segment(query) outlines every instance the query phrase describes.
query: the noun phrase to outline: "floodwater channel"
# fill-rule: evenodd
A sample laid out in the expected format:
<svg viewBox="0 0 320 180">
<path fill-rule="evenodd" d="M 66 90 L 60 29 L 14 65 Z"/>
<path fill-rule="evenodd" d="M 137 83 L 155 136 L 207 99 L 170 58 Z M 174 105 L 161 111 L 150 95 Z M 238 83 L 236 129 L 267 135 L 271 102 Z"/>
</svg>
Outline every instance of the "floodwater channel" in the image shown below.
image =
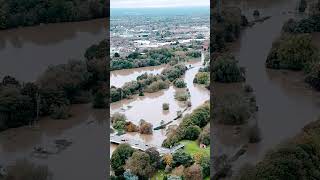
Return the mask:
<svg viewBox="0 0 320 180">
<path fill-rule="evenodd" d="M 258 1 L 252 4 L 250 0 L 243 0 L 241 4 L 245 7 L 244 12 L 248 17 L 252 17 L 252 12 L 257 8 L 260 12 L 261 16 L 272 16 L 269 20 L 255 25 L 242 31 L 239 41 L 235 43 L 236 45 L 233 51 L 240 65 L 246 68 L 246 83 L 253 87 L 259 109 L 257 113 L 257 120 L 261 133 L 262 140 L 256 144 L 250 144 L 248 150 L 235 164 L 237 168 L 246 163 L 255 163 L 262 159 L 267 151 L 273 148 L 280 143 L 298 134 L 305 125 L 319 118 L 320 112 L 320 93 L 310 88 L 304 81 L 304 76 L 302 72 L 298 72 L 283 70 L 273 70 L 265 68 L 265 62 L 274 40 L 280 36 L 283 23 L 291 17 L 300 16 L 293 14 L 296 6 L 296 0 L 266 1 Z M 212 141 L 215 147 L 214 151 L 219 154 L 226 153 L 231 153 L 247 142 L 245 137 L 234 133 L 236 128 L 217 125 L 214 128 L 215 137 Z M 218 95 L 237 88 L 238 84 L 216 84 L 215 89 Z"/>
<path fill-rule="evenodd" d="M 135 96 L 131 99 L 127 99 L 112 103 L 110 106 L 110 111 L 111 115 L 117 112 L 124 114 L 127 117 L 128 121 L 132 121 L 133 123 L 138 124 L 141 119 L 143 119 L 153 124 L 153 128 L 159 126 L 162 120 L 166 123 L 173 120 L 177 115 L 177 111 L 182 111 L 186 108 L 186 104 L 175 100 L 174 96 L 176 91 L 180 91 L 183 89 L 176 88 L 171 85 L 168 89 L 162 90 L 158 92 L 152 93 L 145 93 L 145 96 Z M 187 84 L 187 88 L 189 89 L 191 97 L 190 99 L 192 106 L 184 113 L 190 113 L 196 108 L 203 104 L 205 101 L 209 100 L 210 94 L 209 90 L 203 86 L 192 83 L 196 74 L 203 65 L 204 57 L 204 53 L 202 53 L 202 57 L 196 60 L 191 61 L 186 63 L 186 67 L 190 65 L 194 68 L 187 70 L 183 78 Z M 143 135 L 139 133 L 126 133 L 123 137 L 132 138 L 153 145 L 160 146 L 166 137 L 166 129 L 160 130 L 154 130 L 152 135 Z M 118 81 L 130 80 L 134 80 L 130 77 L 130 73 L 126 76 L 117 76 L 119 71 L 115 71 L 111 77 L 111 82 L 114 81 L 112 78 L 116 78 L 123 77 Z M 128 70 L 134 75 L 146 72 L 151 72 L 146 68 L 143 72 L 140 68 Z M 162 103 L 168 103 L 170 108 L 168 111 L 162 111 Z M 152 67 L 153 71 L 160 73 L 164 66 L 158 66 L 156 67 Z M 171 125 L 175 125 L 179 124 L 180 120 L 175 120 Z M 111 153 L 116 146 L 112 145 L 111 148 Z"/>
</svg>

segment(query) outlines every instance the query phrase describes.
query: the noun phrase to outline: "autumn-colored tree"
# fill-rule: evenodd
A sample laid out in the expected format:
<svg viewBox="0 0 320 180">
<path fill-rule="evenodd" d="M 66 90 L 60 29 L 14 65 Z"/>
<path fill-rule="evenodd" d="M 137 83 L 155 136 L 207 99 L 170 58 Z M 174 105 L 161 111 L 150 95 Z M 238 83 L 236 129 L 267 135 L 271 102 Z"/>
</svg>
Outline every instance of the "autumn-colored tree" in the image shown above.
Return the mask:
<svg viewBox="0 0 320 180">
<path fill-rule="evenodd" d="M 203 180 L 201 169 L 200 165 L 196 164 L 193 165 L 185 169 L 184 174 L 184 179 L 187 180 Z"/>
</svg>

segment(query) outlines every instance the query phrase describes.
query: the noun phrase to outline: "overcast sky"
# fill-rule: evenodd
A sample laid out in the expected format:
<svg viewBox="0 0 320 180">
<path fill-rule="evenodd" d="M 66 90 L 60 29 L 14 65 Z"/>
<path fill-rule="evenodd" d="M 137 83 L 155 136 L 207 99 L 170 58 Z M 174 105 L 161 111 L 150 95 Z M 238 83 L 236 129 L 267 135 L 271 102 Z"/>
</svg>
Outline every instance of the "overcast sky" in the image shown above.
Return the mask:
<svg viewBox="0 0 320 180">
<path fill-rule="evenodd" d="M 110 7 L 113 8 L 139 8 L 150 7 L 154 8 L 161 7 L 189 7 L 206 6 L 210 6 L 210 0 L 110 0 Z"/>
</svg>

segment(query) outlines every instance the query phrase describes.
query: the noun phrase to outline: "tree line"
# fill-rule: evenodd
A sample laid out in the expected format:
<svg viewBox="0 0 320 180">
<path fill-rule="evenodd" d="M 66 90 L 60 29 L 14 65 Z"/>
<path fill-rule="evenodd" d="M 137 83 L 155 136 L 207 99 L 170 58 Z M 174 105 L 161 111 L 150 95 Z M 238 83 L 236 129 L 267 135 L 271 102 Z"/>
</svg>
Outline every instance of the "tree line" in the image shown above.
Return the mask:
<svg viewBox="0 0 320 180">
<path fill-rule="evenodd" d="M 21 26 L 29 26 L 38 25 L 42 23 L 46 24 L 49 23 L 70 22 L 77 21 L 90 20 L 90 19 L 107 17 L 108 13 L 107 0 L 0 0 L 0 29 L 6 29 L 13 28 Z"/>
</svg>

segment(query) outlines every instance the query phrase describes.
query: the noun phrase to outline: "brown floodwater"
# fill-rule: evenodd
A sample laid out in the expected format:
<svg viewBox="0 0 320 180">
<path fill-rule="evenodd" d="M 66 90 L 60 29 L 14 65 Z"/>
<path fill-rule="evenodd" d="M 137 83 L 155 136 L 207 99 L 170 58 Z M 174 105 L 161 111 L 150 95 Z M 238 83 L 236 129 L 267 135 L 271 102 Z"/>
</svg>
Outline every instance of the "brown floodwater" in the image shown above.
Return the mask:
<svg viewBox="0 0 320 180">
<path fill-rule="evenodd" d="M 65 63 L 70 59 L 84 59 L 84 53 L 87 48 L 95 43 L 97 43 L 107 37 L 107 29 L 106 27 L 107 19 L 96 19 L 98 20 L 85 21 L 81 22 L 61 23 L 52 24 L 37 26 L 20 28 L 0 31 L 0 55 L 1 59 L 0 64 L 0 78 L 6 75 L 11 75 L 22 81 L 34 81 L 49 65 L 53 65 Z"/>
<path fill-rule="evenodd" d="M 257 103 L 259 110 L 256 116 L 261 133 L 262 141 L 256 144 L 251 144 L 247 153 L 240 157 L 236 164 L 237 168 L 246 162 L 255 163 L 263 158 L 266 152 L 274 147 L 278 144 L 298 134 L 305 125 L 317 119 L 320 113 L 320 93 L 313 90 L 304 82 L 304 76 L 302 72 L 298 72 L 279 70 L 271 70 L 265 68 L 265 61 L 275 39 L 280 36 L 282 25 L 290 17 L 299 16 L 292 13 L 283 13 L 286 12 L 293 12 L 296 6 L 296 0 L 284 0 L 280 1 L 255 1 L 258 3 L 246 3 L 245 14 L 252 16 L 253 9 L 258 9 L 264 17 L 271 14 L 272 18 L 262 23 L 257 24 L 251 28 L 248 28 L 242 31 L 240 39 L 237 43 L 239 47 L 235 48 L 234 52 L 241 66 L 246 67 L 246 82 L 252 86 L 255 92 Z M 233 152 L 243 144 L 246 143 L 245 135 L 241 134 L 235 134 L 235 128 L 219 126 L 215 126 L 213 143 L 215 148 L 214 151 L 219 154 Z M 233 84 L 223 85 L 215 84 L 216 91 L 222 93 L 236 88 L 239 84 Z M 245 0 L 240 2 L 246 2 Z"/>
<path fill-rule="evenodd" d="M 131 99 L 127 99 L 112 103 L 110 107 L 110 111 L 111 115 L 117 112 L 125 114 L 128 120 L 134 122 L 132 123 L 138 124 L 141 119 L 143 119 L 153 124 L 153 128 L 159 126 L 161 121 L 168 122 L 174 119 L 177 115 L 177 111 L 182 111 L 186 108 L 186 104 L 180 102 L 175 100 L 174 96 L 177 91 L 183 90 L 178 88 L 171 86 L 167 89 L 154 93 L 145 93 L 145 96 L 142 97 L 136 96 Z M 204 53 L 200 61 L 200 59 L 185 64 L 187 65 L 191 64 L 193 68 L 187 70 L 183 78 L 186 83 L 191 95 L 190 100 L 193 106 L 184 113 L 189 113 L 209 99 L 210 94 L 208 90 L 203 86 L 198 85 L 193 83 L 193 80 L 200 67 L 201 67 L 204 59 Z M 160 130 L 155 130 L 152 135 L 142 135 L 138 133 L 128 133 L 124 135 L 125 137 L 132 138 L 145 142 L 149 144 L 160 146 L 166 137 L 166 129 Z M 162 103 L 169 103 L 170 108 L 167 112 L 162 110 Z M 156 66 L 158 67 L 153 67 L 154 71 L 159 71 L 164 68 L 161 66 Z M 122 76 L 125 80 L 129 80 L 130 73 L 126 76 Z M 169 125 L 175 125 L 179 124 L 180 120 L 178 120 Z M 112 145 L 111 148 L 111 153 L 116 146 Z M 141 70 L 129 70 L 132 71 L 137 71 L 143 73 Z M 114 71 L 114 76 L 111 77 L 118 77 Z"/>
<path fill-rule="evenodd" d="M 157 75 L 155 74 L 160 74 L 162 70 L 167 66 L 165 65 L 161 65 L 159 66 L 154 66 L 138 68 L 128 69 L 119 70 L 111 71 L 110 74 L 110 86 L 120 87 L 124 85 L 126 82 L 130 82 L 131 81 L 136 80 L 137 77 L 145 73 L 152 74 Z"/>
<path fill-rule="evenodd" d="M 53 174 L 53 180 L 70 179 L 77 179 L 81 180 L 94 179 L 105 179 L 106 161 L 103 157 L 105 157 L 107 153 L 105 134 L 106 110 L 93 110 L 90 105 L 74 105 L 71 109 L 72 118 L 65 120 L 54 120 L 48 117 L 41 120 L 33 127 L 26 126 L 7 130 L 0 133 L 0 165 L 8 165 L 14 163 L 15 160 L 20 159 L 28 159 L 39 164 L 47 165 Z M 40 146 L 43 147 L 50 147 L 55 139 L 66 139 L 72 141 L 72 144 L 64 150 L 57 154 L 50 155 L 46 158 L 37 158 L 30 155 L 34 147 Z"/>
</svg>

